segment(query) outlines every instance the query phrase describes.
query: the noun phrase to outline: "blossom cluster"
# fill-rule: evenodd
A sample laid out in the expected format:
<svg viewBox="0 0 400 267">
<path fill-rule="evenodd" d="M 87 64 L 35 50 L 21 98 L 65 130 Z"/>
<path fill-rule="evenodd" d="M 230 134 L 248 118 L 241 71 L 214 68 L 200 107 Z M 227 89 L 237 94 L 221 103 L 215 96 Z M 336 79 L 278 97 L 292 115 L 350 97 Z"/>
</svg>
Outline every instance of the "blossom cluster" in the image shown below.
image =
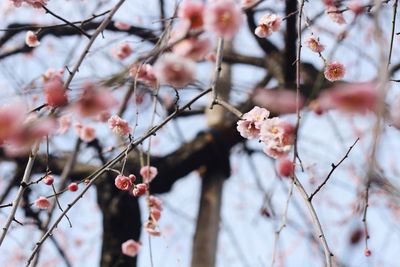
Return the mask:
<svg viewBox="0 0 400 267">
<path fill-rule="evenodd" d="M 46 5 L 49 0 L 11 0 L 15 7 L 20 7 L 22 4 L 23 3 L 27 4 L 34 8 L 41 8 L 41 7 Z"/>
<path fill-rule="evenodd" d="M 275 14 L 268 14 L 270 13 L 263 15 L 259 21 L 257 28 L 255 30 L 255 35 L 256 35 L 261 38 L 264 38 L 269 36 L 274 32 L 278 31 L 281 25 L 282 20 L 281 17 Z"/>
<path fill-rule="evenodd" d="M 268 155 L 274 158 L 281 158 L 287 156 L 291 149 L 294 139 L 294 127 L 289 123 L 277 117 L 269 118 L 270 112 L 266 109 L 255 106 L 252 110 L 244 114 L 242 120 L 238 121 L 237 128 L 242 137 L 249 139 L 257 139 L 264 143 L 264 152 Z"/>
</svg>

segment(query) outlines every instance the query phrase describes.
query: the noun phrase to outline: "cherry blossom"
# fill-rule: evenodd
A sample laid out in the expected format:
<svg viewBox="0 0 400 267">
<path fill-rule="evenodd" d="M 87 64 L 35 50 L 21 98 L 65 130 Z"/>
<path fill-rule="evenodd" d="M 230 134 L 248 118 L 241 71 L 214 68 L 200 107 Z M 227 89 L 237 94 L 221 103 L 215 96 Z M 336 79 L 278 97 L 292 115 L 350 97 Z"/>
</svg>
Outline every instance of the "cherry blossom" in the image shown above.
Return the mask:
<svg viewBox="0 0 400 267">
<path fill-rule="evenodd" d="M 122 136 L 126 136 L 129 135 L 132 130 L 131 126 L 130 128 L 127 121 L 125 120 L 124 120 L 117 115 L 114 115 L 108 120 L 109 128 L 113 130 L 112 131 L 118 135 Z"/>
<path fill-rule="evenodd" d="M 39 198 L 35 200 L 35 206 L 40 209 L 48 209 L 50 206 L 50 201 L 45 197 L 42 196 L 40 197 Z"/>
<path fill-rule="evenodd" d="M 346 22 L 343 16 L 343 15 L 338 8 L 332 5 L 326 8 L 326 13 L 332 21 L 338 24 L 346 24 Z"/>
<path fill-rule="evenodd" d="M 202 2 L 198 2 L 189 0 L 186 0 L 182 2 L 182 3 L 179 7 L 178 13 L 178 17 L 182 19 L 189 24 L 190 29 L 195 29 L 202 28 L 204 23 L 203 18 L 204 9 L 204 5 Z"/>
<path fill-rule="evenodd" d="M 364 7 L 359 0 L 351 0 L 347 5 L 348 8 L 357 16 L 363 13 L 364 11 Z"/>
<path fill-rule="evenodd" d="M 260 133 L 261 125 L 265 119 L 267 119 L 270 113 L 267 109 L 261 108 L 257 106 L 255 106 L 252 110 L 246 113 L 242 116 L 242 120 L 237 121 L 237 129 L 241 135 L 241 136 L 245 138 L 250 139 L 258 138 Z"/>
<path fill-rule="evenodd" d="M 132 192 L 135 197 L 138 197 L 145 194 L 147 190 L 147 184 L 143 183 L 142 183 L 135 185 L 133 190 Z"/>
<path fill-rule="evenodd" d="M 54 183 L 54 179 L 52 175 L 46 175 L 43 179 L 42 181 L 47 185 L 52 185 Z"/>
<path fill-rule="evenodd" d="M 67 104 L 68 104 L 68 99 L 65 88 L 63 84 L 62 80 L 61 80 L 57 78 L 53 78 L 45 83 L 44 86 L 43 90 L 45 95 L 46 103 L 51 107 L 56 107 L 63 106 Z"/>
<path fill-rule="evenodd" d="M 335 81 L 340 80 L 344 77 L 345 73 L 345 69 L 344 65 L 336 61 L 326 65 L 324 72 L 324 75 L 326 79 L 332 82 Z"/>
<path fill-rule="evenodd" d="M 153 220 L 147 220 L 144 224 L 143 226 L 145 230 L 149 235 L 154 236 L 160 236 L 161 234 L 162 233 L 158 230 L 157 229 L 157 222 Z"/>
<path fill-rule="evenodd" d="M 292 161 L 287 158 L 281 158 L 283 159 L 278 159 L 276 165 L 277 171 L 280 176 L 289 177 L 293 175 L 294 171 L 294 166 Z"/>
<path fill-rule="evenodd" d="M 128 43 L 124 43 L 120 45 L 119 45 L 115 51 L 114 50 L 114 55 L 117 59 L 122 60 L 128 57 L 132 54 L 133 50 L 132 49 Z"/>
<path fill-rule="evenodd" d="M 195 79 L 195 63 L 191 60 L 178 55 L 167 53 L 162 56 L 156 63 L 154 67 L 154 71 L 158 80 L 162 83 L 170 85 L 176 88 L 182 88 L 186 86 Z"/>
<path fill-rule="evenodd" d="M 131 27 L 131 25 L 127 23 L 119 21 L 115 21 L 114 24 L 115 27 L 120 30 L 124 30 L 126 31 L 130 29 Z"/>
<path fill-rule="evenodd" d="M 131 77 L 146 84 L 151 87 L 155 87 L 157 83 L 157 79 L 154 72 L 153 67 L 149 64 L 141 64 L 137 63 L 132 65 L 129 72 Z"/>
<path fill-rule="evenodd" d="M 293 134 L 294 130 L 293 126 L 287 122 L 277 117 L 266 120 L 262 123 L 260 133 L 260 140 L 265 143 L 264 152 L 268 155 L 275 158 L 279 158 L 285 156 L 290 150 L 294 140 Z"/>
<path fill-rule="evenodd" d="M 135 257 L 137 254 L 141 246 L 141 244 L 140 243 L 135 241 L 131 239 L 129 240 L 128 240 L 123 243 L 122 242 L 121 249 L 123 254 L 130 257 Z"/>
<path fill-rule="evenodd" d="M 254 92 L 252 96 L 252 101 L 253 99 L 254 104 L 265 107 L 272 113 L 279 114 L 295 113 L 298 105 L 299 110 L 304 106 L 305 98 L 300 94 L 297 100 L 297 95 L 295 91 L 286 89 L 275 89 L 257 88 Z"/>
<path fill-rule="evenodd" d="M 25 38 L 25 42 L 27 46 L 32 47 L 36 47 L 40 45 L 40 43 L 37 36 L 34 32 L 30 31 L 29 30 L 26 34 Z"/>
<path fill-rule="evenodd" d="M 132 181 L 129 177 L 121 175 L 118 175 L 115 179 L 115 186 L 119 189 L 124 191 L 128 191 L 132 186 Z"/>
<path fill-rule="evenodd" d="M 270 36 L 272 33 L 278 31 L 280 27 L 281 23 L 282 20 L 280 16 L 275 14 L 267 14 L 265 15 L 260 18 L 257 28 L 255 29 L 255 33 L 258 37 L 263 38 Z"/>
<path fill-rule="evenodd" d="M 206 56 L 211 50 L 211 41 L 207 38 L 189 38 L 179 42 L 175 45 L 174 44 L 173 50 L 174 54 L 176 54 L 180 56 L 192 59 L 192 60 L 199 61 L 203 60 Z"/>
<path fill-rule="evenodd" d="M 36 8 L 40 8 L 44 5 L 46 5 L 49 0 L 11 0 L 13 3 L 15 7 L 20 7 L 22 3 L 25 3 L 31 6 L 32 7 Z"/>
<path fill-rule="evenodd" d="M 15 102 L 0 107 L 0 144 L 4 142 L 7 139 L 13 137 L 16 133 L 20 131 L 21 127 L 26 115 L 26 106 L 19 102 Z"/>
<path fill-rule="evenodd" d="M 99 88 L 96 84 L 91 82 L 83 83 L 83 91 L 80 97 L 74 105 L 72 109 L 81 117 L 97 116 L 100 112 L 107 111 L 118 103 L 116 100 L 108 90 Z"/>
<path fill-rule="evenodd" d="M 344 112 L 357 113 L 364 113 L 368 111 L 375 111 L 378 103 L 379 95 L 374 82 L 365 82 L 363 83 L 340 84 L 329 90 L 321 94 L 317 100 L 319 105 L 322 110 L 334 109 L 338 109 Z"/>
<path fill-rule="evenodd" d="M 204 26 L 206 30 L 215 33 L 217 36 L 229 39 L 233 37 L 239 30 L 242 23 L 244 19 L 244 16 L 242 12 L 239 4 L 232 0 L 221 0 L 217 1 L 214 1 L 208 4 L 206 7 L 204 18 Z"/>
<path fill-rule="evenodd" d="M 158 169 L 152 166 L 145 166 L 140 169 L 140 175 L 142 176 L 144 184 L 145 183 L 149 183 L 155 178 L 158 173 Z"/>
<path fill-rule="evenodd" d="M 83 126 L 79 131 L 79 135 L 81 139 L 85 142 L 89 142 L 93 141 L 96 137 L 96 132 L 95 128 L 94 128 L 90 126 Z"/>
<path fill-rule="evenodd" d="M 315 36 L 310 36 L 306 39 L 305 44 L 305 45 L 313 51 L 313 52 L 320 53 L 325 49 L 325 46 L 320 43 L 319 39 L 314 37 Z"/>
</svg>

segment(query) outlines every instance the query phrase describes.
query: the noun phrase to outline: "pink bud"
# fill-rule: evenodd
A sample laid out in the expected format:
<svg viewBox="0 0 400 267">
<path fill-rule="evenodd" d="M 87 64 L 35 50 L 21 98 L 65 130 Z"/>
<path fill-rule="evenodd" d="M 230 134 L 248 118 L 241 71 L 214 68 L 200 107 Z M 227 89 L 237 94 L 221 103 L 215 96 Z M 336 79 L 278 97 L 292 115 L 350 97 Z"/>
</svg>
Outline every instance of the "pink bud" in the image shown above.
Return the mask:
<svg viewBox="0 0 400 267">
<path fill-rule="evenodd" d="M 136 176 L 132 174 L 131 173 L 128 177 L 133 185 L 134 181 L 135 183 L 136 177 Z"/>
<path fill-rule="evenodd" d="M 68 185 L 68 189 L 69 191 L 74 192 L 78 190 L 78 184 L 76 183 L 72 183 Z"/>
<path fill-rule="evenodd" d="M 145 183 L 149 183 L 155 178 L 158 173 L 157 168 L 156 168 L 152 166 L 143 166 L 140 171 L 140 175 L 142 176 L 144 184 Z"/>
<path fill-rule="evenodd" d="M 135 241 L 131 239 L 129 240 L 128 240 L 121 245 L 122 252 L 123 254 L 131 257 L 135 257 L 136 256 L 141 245 L 140 243 Z"/>
<path fill-rule="evenodd" d="M 161 215 L 161 211 L 159 209 L 155 208 L 151 208 L 150 212 L 150 216 L 155 220 L 158 221 L 160 219 Z"/>
<path fill-rule="evenodd" d="M 54 181 L 54 180 L 53 176 L 49 175 L 47 175 L 43 178 L 43 182 L 47 185 L 52 185 Z"/>
<path fill-rule="evenodd" d="M 277 162 L 277 169 L 278 173 L 280 176 L 289 177 L 293 175 L 294 171 L 294 166 L 292 161 L 287 158 L 282 158 L 284 159 L 279 159 Z"/>
<path fill-rule="evenodd" d="M 364 254 L 366 257 L 370 257 L 372 253 L 371 250 L 367 249 L 364 250 Z"/>
</svg>

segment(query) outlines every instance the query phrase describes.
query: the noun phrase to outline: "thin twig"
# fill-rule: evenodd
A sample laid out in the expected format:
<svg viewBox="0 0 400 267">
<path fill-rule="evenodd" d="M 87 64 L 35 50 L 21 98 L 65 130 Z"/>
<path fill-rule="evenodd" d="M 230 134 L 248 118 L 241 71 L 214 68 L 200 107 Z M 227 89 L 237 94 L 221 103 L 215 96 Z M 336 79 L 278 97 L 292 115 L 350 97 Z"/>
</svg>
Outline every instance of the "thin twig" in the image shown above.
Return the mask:
<svg viewBox="0 0 400 267">
<path fill-rule="evenodd" d="M 46 13 L 50 14 L 54 17 L 64 22 L 68 25 L 76 29 L 80 32 L 85 36 L 90 39 L 91 39 L 91 35 L 86 32 L 81 28 L 72 23 L 67 20 L 56 14 L 50 10 L 44 5 L 42 5 L 42 7 L 46 12 Z"/>
<path fill-rule="evenodd" d="M 397 12 L 398 0 L 395 0 L 393 4 L 393 8 L 392 25 L 391 34 L 390 45 L 388 59 L 387 66 L 388 70 L 391 63 L 391 59 L 393 47 L 395 31 L 395 25 Z"/>
<path fill-rule="evenodd" d="M 211 83 L 212 93 L 212 99 L 210 107 L 211 110 L 215 103 L 216 105 L 216 100 L 218 96 L 216 85 L 220 75 L 222 67 L 221 67 L 223 55 L 224 40 L 223 38 L 219 38 L 218 41 L 216 59 L 215 66 L 214 75 L 213 79 Z"/>
<path fill-rule="evenodd" d="M 301 118 L 300 111 L 300 93 L 301 71 L 301 54 L 302 42 L 301 38 L 302 28 L 301 30 L 302 23 L 302 19 L 304 4 L 305 0 L 301 0 L 299 3 L 299 6 L 297 18 L 297 45 L 296 68 L 296 108 L 297 120 L 295 130 L 294 151 L 293 162 L 294 166 L 297 158 L 299 160 L 301 168 L 303 169 L 300 158 L 298 154 L 298 148 L 297 144 L 298 138 L 298 134 L 300 123 Z M 297 175 L 293 174 L 293 178 L 294 184 L 297 190 L 300 194 L 304 200 L 307 206 L 309 211 L 316 231 L 322 245 L 323 249 L 325 255 L 326 267 L 332 267 L 332 261 L 331 257 L 333 256 L 330 250 L 326 239 L 320 223 L 316 212 L 303 186 L 296 176 Z"/>
<path fill-rule="evenodd" d="M 327 182 L 330 178 L 333 173 L 337 167 L 339 167 L 343 161 L 347 158 L 350 152 L 359 140 L 359 138 L 357 138 L 353 144 L 350 147 L 343 158 L 336 164 L 332 163 L 331 165 L 331 169 L 329 173 L 325 179 L 311 195 L 310 194 L 309 201 L 312 201 L 313 198 L 321 189 Z"/>
<path fill-rule="evenodd" d="M 214 104 L 215 104 L 219 105 L 223 107 L 239 118 L 242 118 L 242 112 L 241 112 L 236 108 L 230 104 L 225 101 L 221 99 L 218 98 L 214 100 Z"/>
<path fill-rule="evenodd" d="M 5 225 L 2 230 L 2 234 L 0 237 L 0 246 L 1 246 L 4 240 L 8 230 L 13 220 L 15 220 L 15 215 L 23 194 L 30 180 L 31 173 L 33 166 L 39 147 L 40 142 L 36 142 L 33 146 L 32 150 L 29 156 L 28 162 L 25 169 L 24 174 L 17 193 L 16 197 L 12 203 L 12 209 L 6 221 Z"/>
<path fill-rule="evenodd" d="M 126 0 L 120 0 L 114 7 L 110 12 L 110 13 L 102 22 L 93 34 L 90 39 L 81 55 L 78 60 L 78 61 L 70 72 L 70 74 L 68 78 L 64 84 L 64 87 L 68 89 L 69 86 L 72 81 L 72 80 L 82 63 L 84 59 L 89 52 L 89 50 L 98 36 L 107 26 L 111 21 L 112 18 L 117 11 L 120 7 L 125 1 Z"/>
</svg>

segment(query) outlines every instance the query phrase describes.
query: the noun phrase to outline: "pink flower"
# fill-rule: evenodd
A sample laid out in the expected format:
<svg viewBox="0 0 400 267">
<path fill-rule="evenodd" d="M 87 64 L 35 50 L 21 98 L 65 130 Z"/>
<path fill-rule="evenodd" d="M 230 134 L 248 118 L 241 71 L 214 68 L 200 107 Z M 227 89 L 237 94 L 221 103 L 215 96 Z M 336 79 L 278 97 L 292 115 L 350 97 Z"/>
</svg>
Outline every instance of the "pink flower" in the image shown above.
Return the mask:
<svg viewBox="0 0 400 267">
<path fill-rule="evenodd" d="M 132 192 L 135 197 L 138 197 L 145 194 L 147 190 L 147 185 L 145 183 L 141 183 L 136 185 L 135 184 L 133 191 L 134 192 Z"/>
<path fill-rule="evenodd" d="M 109 111 L 107 110 L 116 105 L 117 101 L 108 90 L 104 89 L 98 89 L 96 84 L 90 82 L 86 82 L 88 83 L 83 84 L 83 90 L 82 94 L 78 100 L 75 104 L 73 108 L 81 117 L 95 116 L 104 111 Z"/>
<path fill-rule="evenodd" d="M 260 0 L 242 0 L 241 2 L 241 6 L 244 8 L 248 8 L 252 6 Z"/>
<path fill-rule="evenodd" d="M 54 179 L 52 175 L 47 175 L 43 178 L 43 182 L 47 185 L 52 185 L 54 181 Z"/>
<path fill-rule="evenodd" d="M 61 80 L 57 78 L 55 79 L 50 80 L 44 84 L 44 88 L 43 88 L 47 104 L 51 107 L 56 107 L 63 106 L 67 104 L 68 104 L 68 99 L 65 88 L 63 84 L 62 80 Z"/>
<path fill-rule="evenodd" d="M 43 6 L 41 5 L 46 5 L 49 0 L 11 0 L 13 3 L 15 7 L 20 7 L 22 3 L 26 3 L 31 6 L 35 8 L 40 8 Z"/>
<path fill-rule="evenodd" d="M 96 116 L 96 120 L 97 120 L 104 123 L 108 121 L 111 116 L 110 112 L 108 111 L 102 111 L 101 113 Z"/>
<path fill-rule="evenodd" d="M 135 241 L 131 239 L 126 241 L 121 245 L 121 247 L 122 253 L 127 256 L 131 257 L 135 257 L 137 255 L 139 248 L 140 250 L 141 245 L 140 243 Z"/>
<path fill-rule="evenodd" d="M 257 88 L 254 92 L 252 98 L 254 104 L 265 107 L 272 113 L 277 114 L 281 114 L 294 113 L 296 112 L 297 100 L 296 92 L 292 90 L 282 89 L 272 89 L 274 90 L 263 88 Z M 300 94 L 298 106 L 300 110 L 304 106 L 305 98 Z"/>
<path fill-rule="evenodd" d="M 205 11 L 204 19 L 205 29 L 216 34 L 220 37 L 226 38 L 230 39 L 238 32 L 243 21 L 244 16 L 239 5 L 235 1 L 231 0 L 221 0 L 217 1 L 214 1 L 208 4 Z"/>
<path fill-rule="evenodd" d="M 0 107 L 0 144 L 2 144 L 5 140 L 14 136 L 21 130 L 23 122 L 26 116 L 26 106 L 19 102 L 14 102 L 16 103 L 11 103 L 7 105 Z"/>
<path fill-rule="evenodd" d="M 161 211 L 163 210 L 163 204 L 161 200 L 162 199 L 158 199 L 160 198 L 154 196 L 150 196 L 149 199 L 149 203 L 150 207 L 155 208 Z"/>
<path fill-rule="evenodd" d="M 345 74 L 345 69 L 344 65 L 336 61 L 326 65 L 324 72 L 325 78 L 331 82 L 339 80 L 343 78 Z"/>
<path fill-rule="evenodd" d="M 249 139 L 258 138 L 260 133 L 261 125 L 264 120 L 267 119 L 270 113 L 267 109 L 261 108 L 257 106 L 255 106 L 252 110 L 248 112 L 243 115 L 242 120 L 237 121 L 237 129 L 242 137 Z"/>
<path fill-rule="evenodd" d="M 151 208 L 150 211 L 150 215 L 153 220 L 158 221 L 160 219 L 161 215 L 161 211 L 159 209 L 155 208 Z"/>
<path fill-rule="evenodd" d="M 40 141 L 47 136 L 51 135 L 57 127 L 55 120 L 48 118 L 39 118 L 36 114 L 30 113 L 25 119 L 21 125 L 20 124 L 14 133 L 13 131 L 13 135 L 9 137 L 7 141 L 12 145 L 21 148 L 25 147 L 29 149 L 32 144 L 37 141 Z"/>
<path fill-rule="evenodd" d="M 317 101 L 322 110 L 326 110 L 336 108 L 340 110 L 345 112 L 358 113 L 364 113 L 367 111 L 375 111 L 378 103 L 379 97 L 375 82 L 363 82 L 365 83 L 342 84 L 338 85 L 331 89 L 327 90 L 321 94 Z"/>
<path fill-rule="evenodd" d="M 26 34 L 25 38 L 25 42 L 27 46 L 32 47 L 36 47 L 40 45 L 40 43 L 38 39 L 36 34 L 34 32 L 30 31 L 29 30 Z"/>
<path fill-rule="evenodd" d="M 132 182 L 130 178 L 122 175 L 118 175 L 115 179 L 115 186 L 119 189 L 124 191 L 128 191 L 132 186 Z"/>
<path fill-rule="evenodd" d="M 288 122 L 284 121 L 277 117 L 266 120 L 262 123 L 260 133 L 260 140 L 265 143 L 264 152 L 268 155 L 272 157 L 277 158 L 281 157 L 285 155 L 289 152 L 294 141 L 294 127 L 290 124 Z"/>
<path fill-rule="evenodd" d="M 42 196 L 40 197 L 39 198 L 35 200 L 35 204 L 37 208 L 42 209 L 48 209 L 50 207 L 50 203 L 48 199 L 45 197 Z"/>
<path fill-rule="evenodd" d="M 131 68 L 130 69 L 130 75 L 132 78 L 142 82 L 153 88 L 155 87 L 157 83 L 157 79 L 154 72 L 153 67 L 149 64 L 142 64 L 136 63 L 138 64 L 133 64 Z"/>
<path fill-rule="evenodd" d="M 156 236 L 160 236 L 161 234 L 161 232 L 160 231 L 155 228 L 157 228 L 157 224 L 156 221 L 152 220 L 147 220 L 144 224 L 144 228 L 147 232 L 149 235 Z"/>
<path fill-rule="evenodd" d="M 312 50 L 313 52 L 320 53 L 325 49 L 325 46 L 320 43 L 318 39 L 312 36 L 309 36 L 306 40 L 305 42 L 306 46 Z"/>
<path fill-rule="evenodd" d="M 191 29 L 195 29 L 202 28 L 204 21 L 203 23 L 204 4 L 200 2 L 196 2 L 189 0 L 185 0 L 180 6 L 178 12 L 178 17 L 189 23 Z"/>
<path fill-rule="evenodd" d="M 58 79 L 58 80 L 62 81 L 62 78 L 64 73 L 64 69 L 55 70 L 55 69 L 50 68 L 41 76 L 43 77 L 41 77 L 44 83 L 49 81 L 52 80 Z"/>
<path fill-rule="evenodd" d="M 357 16 L 363 13 L 364 11 L 364 7 L 360 2 L 359 0 L 351 0 L 347 5 L 348 8 Z"/>
<path fill-rule="evenodd" d="M 184 57 L 189 58 L 196 61 L 200 61 L 204 59 L 206 56 L 211 50 L 211 41 L 207 38 L 188 38 L 174 45 L 173 50 L 174 54 Z"/>
<path fill-rule="evenodd" d="M 142 176 L 144 184 L 145 183 L 149 183 L 155 178 L 158 173 L 157 168 L 156 168 L 152 166 L 143 166 L 140 171 L 140 175 Z"/>
<path fill-rule="evenodd" d="M 282 158 L 284 159 L 278 159 L 277 162 L 277 166 L 276 166 L 278 174 L 281 176 L 287 177 L 291 177 L 294 173 L 294 166 L 292 161 L 287 158 Z"/>
<path fill-rule="evenodd" d="M 129 44 L 127 43 L 122 43 L 124 44 L 119 45 L 115 51 L 114 50 L 114 55 L 117 59 L 122 60 L 130 56 L 132 53 L 133 52 Z"/>
<path fill-rule="evenodd" d="M 131 25 L 127 23 L 119 21 L 115 21 L 114 24 L 115 27 L 120 30 L 124 30 L 126 31 L 130 29 L 131 27 Z"/>
<path fill-rule="evenodd" d="M 167 53 L 162 56 L 156 63 L 154 67 L 155 74 L 160 82 L 166 84 L 170 85 L 176 88 L 182 88 L 186 86 L 195 79 L 195 63 L 191 60 L 171 53 Z"/>
<path fill-rule="evenodd" d="M 332 21 L 338 24 L 346 24 L 346 22 L 343 16 L 343 15 L 338 8 L 332 5 L 333 6 L 328 6 L 326 10 L 326 13 Z"/>
<path fill-rule="evenodd" d="M 255 33 L 258 37 L 263 38 L 270 36 L 272 33 L 278 31 L 280 27 L 282 21 L 281 17 L 275 14 L 267 14 L 263 16 L 262 16 L 259 22 L 258 26 L 255 30 Z"/>
<path fill-rule="evenodd" d="M 131 126 L 130 128 L 127 121 L 125 120 L 124 120 L 117 115 L 114 115 L 108 120 L 109 128 L 113 130 L 112 131 L 118 135 L 123 136 L 127 136 L 132 130 Z"/>
<path fill-rule="evenodd" d="M 96 130 L 92 127 L 88 126 L 84 126 L 80 129 L 79 134 L 80 138 L 85 142 L 89 142 L 93 141 L 96 137 Z"/>
</svg>

